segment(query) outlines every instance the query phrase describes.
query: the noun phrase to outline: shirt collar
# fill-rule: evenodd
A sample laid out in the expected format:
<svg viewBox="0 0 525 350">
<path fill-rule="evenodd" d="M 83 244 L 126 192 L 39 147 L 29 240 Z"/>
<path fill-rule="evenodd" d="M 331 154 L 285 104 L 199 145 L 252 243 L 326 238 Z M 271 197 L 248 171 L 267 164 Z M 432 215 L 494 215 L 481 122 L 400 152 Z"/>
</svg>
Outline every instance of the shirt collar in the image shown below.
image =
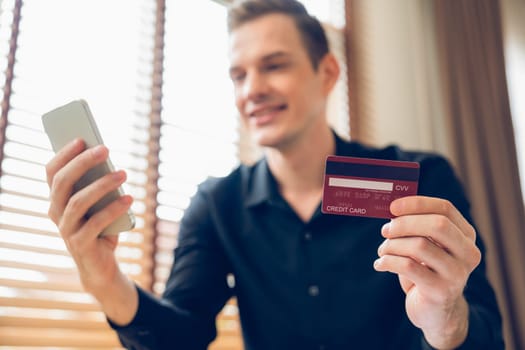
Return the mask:
<svg viewBox="0 0 525 350">
<path fill-rule="evenodd" d="M 250 207 L 266 202 L 270 202 L 274 199 L 278 198 L 278 190 L 276 181 L 270 171 L 266 158 L 263 158 L 255 164 L 246 184 L 246 189 L 245 206 Z"/>
<path fill-rule="evenodd" d="M 265 202 L 272 203 L 276 203 L 282 200 L 282 198 L 279 193 L 277 183 L 269 168 L 266 158 L 263 158 L 254 165 L 246 185 L 245 192 L 246 190 L 245 204 L 248 208 Z M 335 146 L 336 155 L 340 155 L 344 148 L 345 141 L 341 138 L 332 130 L 335 140 Z"/>
</svg>

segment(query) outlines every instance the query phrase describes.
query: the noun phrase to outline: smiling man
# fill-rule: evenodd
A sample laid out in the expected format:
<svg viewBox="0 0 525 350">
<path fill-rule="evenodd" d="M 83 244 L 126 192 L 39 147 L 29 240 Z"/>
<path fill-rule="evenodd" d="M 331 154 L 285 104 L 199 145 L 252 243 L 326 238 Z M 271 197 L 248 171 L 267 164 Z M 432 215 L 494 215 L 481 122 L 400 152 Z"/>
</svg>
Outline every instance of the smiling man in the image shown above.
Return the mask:
<svg viewBox="0 0 525 350">
<path fill-rule="evenodd" d="M 337 61 L 329 51 L 326 37 L 319 22 L 308 14 L 301 4 L 293 0 L 247 0 L 233 2 L 229 11 L 231 78 L 235 88 L 235 101 L 242 119 L 257 143 L 264 149 L 264 158 L 252 166 L 241 165 L 225 178 L 207 180 L 199 188 L 181 222 L 174 262 L 164 295 L 159 299 L 134 285 L 119 269 L 114 254 L 116 237 L 98 238 L 98 233 L 130 206 L 131 197 L 123 197 L 86 221 L 83 213 L 99 198 L 122 183 L 126 177 L 119 171 L 70 196 L 72 186 L 86 170 L 107 158 L 105 147 L 84 151 L 82 142 L 74 142 L 64 148 L 47 166 L 52 201 L 49 211 L 77 264 L 84 288 L 96 297 L 124 345 L 131 349 L 205 349 L 216 336 L 215 317 L 231 296 L 237 297 L 246 349 L 474 349 L 503 349 L 500 315 L 493 291 L 485 275 L 482 243 L 473 226 L 468 202 L 458 181 L 447 161 L 438 155 L 404 151 L 395 146 L 379 149 L 341 140 L 328 125 L 326 115 L 327 99 L 340 74 Z M 320 207 L 326 157 L 335 155 L 419 162 L 420 168 L 419 195 L 393 201 L 390 209 L 395 218 L 390 220 L 322 214 Z M 228 274 L 235 275 L 235 287 L 228 286 Z"/>
</svg>

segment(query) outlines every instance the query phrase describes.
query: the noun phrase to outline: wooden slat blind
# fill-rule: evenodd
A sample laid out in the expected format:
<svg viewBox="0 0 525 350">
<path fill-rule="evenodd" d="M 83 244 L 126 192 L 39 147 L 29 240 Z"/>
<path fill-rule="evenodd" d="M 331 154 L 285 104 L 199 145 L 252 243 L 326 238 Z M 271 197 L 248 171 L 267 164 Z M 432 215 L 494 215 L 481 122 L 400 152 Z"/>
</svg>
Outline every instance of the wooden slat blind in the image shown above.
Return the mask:
<svg viewBox="0 0 525 350">
<path fill-rule="evenodd" d="M 197 185 L 207 177 L 225 175 L 238 164 L 238 139 L 237 122 L 232 87 L 227 72 L 226 10 L 222 4 L 208 0 L 166 1 L 164 75 L 160 135 L 159 174 L 156 218 L 158 217 L 154 276 L 156 281 L 152 289 L 158 294 L 162 293 L 173 261 L 173 250 L 176 245 L 178 222 L 196 190 Z M 218 337 L 209 348 L 213 350 L 230 350 L 243 349 L 235 301 L 231 300 L 217 319 Z"/>
<path fill-rule="evenodd" d="M 154 51 L 162 33 L 155 30 L 158 17 L 157 2 L 144 0 L 91 1 L 79 0 L 53 0 L 47 1 L 28 0 L 24 1 L 3 1 L 0 27 L 0 45 L 8 44 L 10 49 L 3 58 L 6 69 L 2 107 L 2 132 L 0 192 L 0 349 L 53 348 L 115 349 L 120 347 L 117 337 L 110 329 L 96 302 L 83 291 L 73 262 L 53 223 L 47 218 L 48 196 L 44 165 L 53 155 L 39 117 L 48 110 L 76 98 L 85 98 L 91 106 L 116 167 L 126 169 L 129 179 L 124 190 L 136 197 L 133 209 L 137 217 L 137 227 L 134 232 L 122 233 L 117 253 L 122 268 L 138 283 L 147 288 L 153 284 L 154 223 L 151 219 L 155 204 L 155 158 L 158 151 L 158 137 L 150 126 L 155 114 L 160 114 L 159 77 L 161 64 Z"/>
<path fill-rule="evenodd" d="M 158 189 L 161 129 L 175 131 L 177 138 L 185 127 L 179 123 L 170 124 L 171 117 L 160 117 L 163 109 L 172 112 L 180 109 L 179 105 L 163 100 L 163 89 L 171 96 L 177 93 L 164 86 L 165 47 L 164 42 L 164 18 L 166 11 L 164 1 L 138 0 L 113 2 L 77 0 L 54 0 L 44 3 L 33 0 L 20 1 L 3 1 L 0 44 L 4 44 L 4 88 L 1 125 L 0 232 L 0 348 L 16 349 L 50 347 L 69 348 L 119 348 L 115 334 L 108 327 L 95 301 L 82 290 L 74 265 L 54 225 L 47 217 L 48 193 L 43 166 L 53 156 L 40 122 L 40 114 L 73 98 L 86 98 L 91 106 L 116 167 L 127 169 L 128 179 L 125 190 L 136 198 L 133 208 L 137 218 L 137 229 L 122 234 L 117 252 L 121 266 L 136 282 L 148 290 L 157 285 L 157 294 L 161 291 L 170 267 L 176 239 L 177 225 L 185 205 L 179 206 L 176 217 L 159 216 L 158 199 L 169 213 L 171 200 Z M 217 350 L 241 344 L 235 315 L 231 316 L 235 306 L 229 305 L 229 315 L 218 320 L 220 332 L 224 329 L 224 341 L 218 340 L 214 345 Z M 183 188 L 183 202 L 187 203 L 193 190 L 185 190 L 187 183 L 166 176 L 161 183 L 163 192 L 172 187 Z M 107 119 L 120 118 L 117 136 Z M 230 142 L 231 162 L 226 166 L 231 168 L 235 161 L 235 145 Z M 186 150 L 184 143 L 178 143 L 175 147 Z M 172 46 L 178 48 L 177 38 Z M 75 56 L 74 50 L 83 51 Z M 121 65 L 130 68 L 125 72 Z M 176 10 L 188 11 L 183 7 Z"/>
</svg>

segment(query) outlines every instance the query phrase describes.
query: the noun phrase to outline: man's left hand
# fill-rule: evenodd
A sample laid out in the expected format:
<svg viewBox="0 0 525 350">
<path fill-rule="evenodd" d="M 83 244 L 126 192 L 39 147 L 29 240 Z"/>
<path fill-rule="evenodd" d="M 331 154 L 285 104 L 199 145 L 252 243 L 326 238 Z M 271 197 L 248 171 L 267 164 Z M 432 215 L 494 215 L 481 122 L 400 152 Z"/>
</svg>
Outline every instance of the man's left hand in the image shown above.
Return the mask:
<svg viewBox="0 0 525 350">
<path fill-rule="evenodd" d="M 418 196 L 411 196 L 395 200 L 389 208 L 395 217 L 388 223 L 383 226 L 381 234 L 386 238 L 378 249 L 379 258 L 374 263 L 374 268 L 378 271 L 387 271 L 397 274 L 402 288 L 406 294 L 406 310 L 409 318 L 414 325 L 422 330 L 428 343 L 438 349 L 452 349 L 462 344 L 468 334 L 468 305 L 463 295 L 463 291 L 470 274 L 480 262 L 481 254 L 475 243 L 476 233 L 473 227 L 449 201 L 437 198 Z"/>
</svg>

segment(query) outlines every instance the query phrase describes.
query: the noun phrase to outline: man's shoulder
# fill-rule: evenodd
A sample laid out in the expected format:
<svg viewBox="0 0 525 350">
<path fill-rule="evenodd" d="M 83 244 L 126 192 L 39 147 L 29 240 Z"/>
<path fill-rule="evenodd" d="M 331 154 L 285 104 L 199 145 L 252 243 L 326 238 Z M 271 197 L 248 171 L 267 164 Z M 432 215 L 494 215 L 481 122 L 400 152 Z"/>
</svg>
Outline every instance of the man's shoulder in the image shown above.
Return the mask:
<svg viewBox="0 0 525 350">
<path fill-rule="evenodd" d="M 417 162 L 420 166 L 420 171 L 418 191 L 419 194 L 443 198 L 447 199 L 455 203 L 457 207 L 465 211 L 468 207 L 467 201 L 464 195 L 464 189 L 462 183 L 455 170 L 454 167 L 447 157 L 437 152 L 405 149 L 398 145 L 392 144 L 381 147 L 376 147 L 367 145 L 357 142 L 345 142 L 339 155 L 348 155 L 361 157 L 403 161 Z"/>
<path fill-rule="evenodd" d="M 440 163 L 443 162 L 448 163 L 448 160 L 442 155 L 436 152 L 419 150 L 415 150 L 404 148 L 396 144 L 390 144 L 383 146 L 374 146 L 356 141 L 343 141 L 341 144 L 341 148 L 338 153 L 343 156 L 354 156 L 366 158 L 371 158 L 391 160 L 402 161 L 408 161 L 417 162 L 423 165 L 436 162 Z"/>
</svg>

